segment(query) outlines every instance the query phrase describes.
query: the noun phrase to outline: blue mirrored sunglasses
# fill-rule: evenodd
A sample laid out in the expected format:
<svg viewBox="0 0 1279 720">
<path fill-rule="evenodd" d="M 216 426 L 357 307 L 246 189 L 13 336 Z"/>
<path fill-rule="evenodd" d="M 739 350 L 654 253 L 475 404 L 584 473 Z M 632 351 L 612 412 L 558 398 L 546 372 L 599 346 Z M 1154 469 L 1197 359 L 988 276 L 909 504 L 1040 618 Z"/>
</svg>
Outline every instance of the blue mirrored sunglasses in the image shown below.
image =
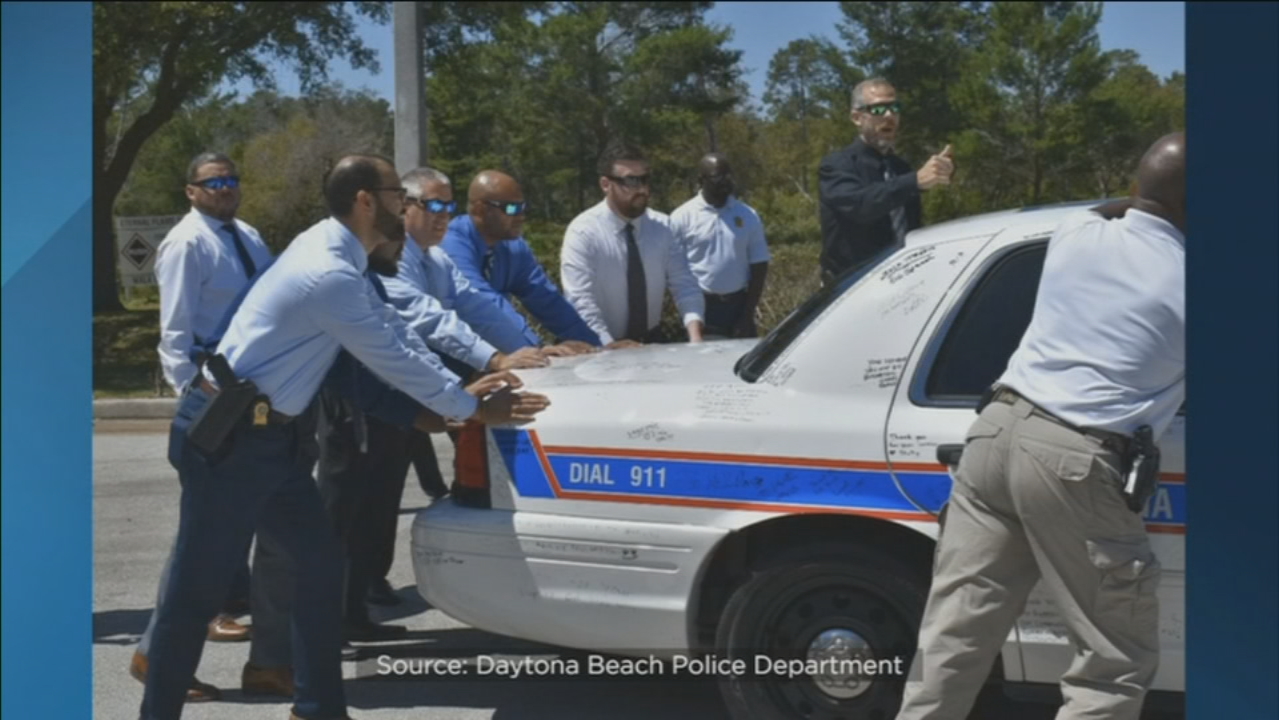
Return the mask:
<svg viewBox="0 0 1279 720">
<path fill-rule="evenodd" d="M 220 190 L 224 188 L 238 188 L 240 183 L 240 178 L 235 175 L 228 176 L 207 178 L 190 184 L 198 185 L 208 190 Z"/>
<path fill-rule="evenodd" d="M 527 202 L 504 202 L 489 200 L 485 200 L 484 203 L 501 210 L 508 216 L 517 216 L 523 213 L 527 206 Z"/>
<path fill-rule="evenodd" d="M 456 212 L 457 206 L 455 201 L 446 202 L 439 199 L 431 198 L 424 198 L 406 197 L 407 201 L 415 203 L 428 212 L 436 214 L 446 212 L 451 215 Z"/>
</svg>

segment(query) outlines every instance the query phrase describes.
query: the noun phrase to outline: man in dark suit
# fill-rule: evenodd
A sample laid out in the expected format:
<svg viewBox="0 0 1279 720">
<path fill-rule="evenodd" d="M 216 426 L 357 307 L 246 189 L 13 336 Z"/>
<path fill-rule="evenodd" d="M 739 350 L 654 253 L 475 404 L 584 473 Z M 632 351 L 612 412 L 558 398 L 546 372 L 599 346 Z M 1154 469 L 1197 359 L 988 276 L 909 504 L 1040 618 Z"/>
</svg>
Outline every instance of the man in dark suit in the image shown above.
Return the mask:
<svg viewBox="0 0 1279 720">
<path fill-rule="evenodd" d="M 857 85 L 852 92 L 851 120 L 859 127 L 860 136 L 851 145 L 825 157 L 820 166 L 819 206 L 823 247 L 820 259 L 823 285 L 829 285 L 842 273 L 892 246 L 901 247 L 907 232 L 922 226 L 920 191 L 949 183 L 953 168 L 950 146 L 931 158 L 916 172 L 894 152 L 900 121 L 901 108 L 892 85 L 882 78 L 872 78 Z"/>
</svg>

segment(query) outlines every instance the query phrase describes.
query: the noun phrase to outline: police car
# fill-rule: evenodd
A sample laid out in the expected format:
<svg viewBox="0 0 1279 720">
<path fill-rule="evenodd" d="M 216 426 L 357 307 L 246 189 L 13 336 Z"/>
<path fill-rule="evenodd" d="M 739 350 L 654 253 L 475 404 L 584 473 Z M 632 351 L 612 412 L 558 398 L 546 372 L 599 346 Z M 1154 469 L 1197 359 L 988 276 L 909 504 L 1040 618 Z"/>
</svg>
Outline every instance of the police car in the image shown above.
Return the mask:
<svg viewBox="0 0 1279 720">
<path fill-rule="evenodd" d="M 471 428 L 459 437 L 454 498 L 421 511 L 412 528 L 412 553 L 419 591 L 434 607 L 477 628 L 518 638 L 617 656 L 817 660 L 904 658 L 908 670 L 931 576 L 937 522 L 980 395 L 1003 371 L 1030 320 L 1049 236 L 1066 216 L 1098 202 L 999 212 L 931 226 L 909 234 L 905 247 L 878 257 L 812 297 L 762 340 L 655 346 L 556 360 L 550 368 L 519 372 L 530 390 L 547 394 L 554 404 L 528 427 Z M 797 677 L 723 674 L 720 687 L 733 717 L 892 717 L 901 700 L 901 676 L 824 671 Z M 1184 690 L 1184 414 L 1160 440 L 1163 477 L 1143 516 L 1164 570 L 1160 585 L 1161 660 L 1154 690 Z M 1055 603 L 1037 588 L 1003 648 L 991 678 L 1022 688 L 1054 688 L 1074 656 Z"/>
</svg>

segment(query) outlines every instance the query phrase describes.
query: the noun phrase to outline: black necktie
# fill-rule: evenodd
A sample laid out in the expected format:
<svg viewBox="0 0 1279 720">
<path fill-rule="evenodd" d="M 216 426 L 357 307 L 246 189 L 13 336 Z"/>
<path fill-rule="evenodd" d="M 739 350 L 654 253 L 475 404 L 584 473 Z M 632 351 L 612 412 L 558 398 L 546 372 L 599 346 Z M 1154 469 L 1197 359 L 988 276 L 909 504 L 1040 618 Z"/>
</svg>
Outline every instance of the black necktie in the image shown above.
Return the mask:
<svg viewBox="0 0 1279 720">
<path fill-rule="evenodd" d="M 252 278 L 256 272 L 256 267 L 251 257 L 242 241 L 234 223 L 228 223 L 223 225 L 223 229 L 227 231 L 231 236 L 235 245 L 236 250 L 248 278 Z"/>
<path fill-rule="evenodd" d="M 373 272 L 369 270 L 368 276 L 379 298 L 385 303 L 390 303 L 389 296 L 379 277 Z"/>
<path fill-rule="evenodd" d="M 358 372 L 358 362 L 353 356 L 351 360 L 352 388 L 353 400 L 350 407 L 356 442 L 361 454 L 368 454 L 368 430 L 365 415 L 361 409 L 360 394 L 360 376 Z M 376 293 L 384 303 L 389 303 L 389 297 L 380 278 L 370 269 L 366 274 Z"/>
<path fill-rule="evenodd" d="M 627 266 L 628 300 L 628 319 L 626 337 L 631 340 L 642 341 L 648 330 L 646 280 L 640 252 L 634 236 L 634 226 L 627 222 L 625 230 L 627 238 L 628 261 Z"/>
<path fill-rule="evenodd" d="M 904 239 L 908 231 L 905 209 L 904 205 L 893 208 L 890 212 L 895 239 L 895 243 L 900 246 L 904 243 Z M 897 176 L 886 160 L 885 167 L 885 180 L 891 180 Z"/>
<path fill-rule="evenodd" d="M 482 273 L 484 278 L 491 286 L 491 273 L 495 255 L 495 251 L 489 251 L 484 257 L 482 265 Z"/>
</svg>

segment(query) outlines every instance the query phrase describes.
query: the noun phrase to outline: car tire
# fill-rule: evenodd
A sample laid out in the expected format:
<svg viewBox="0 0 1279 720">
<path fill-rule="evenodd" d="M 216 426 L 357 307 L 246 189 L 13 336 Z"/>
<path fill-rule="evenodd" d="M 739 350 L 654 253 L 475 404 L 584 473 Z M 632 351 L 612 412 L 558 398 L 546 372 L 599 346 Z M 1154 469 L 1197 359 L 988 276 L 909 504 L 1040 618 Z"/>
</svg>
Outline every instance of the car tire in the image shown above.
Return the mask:
<svg viewBox="0 0 1279 720">
<path fill-rule="evenodd" d="M 891 720 L 899 710 L 905 678 L 917 646 L 917 638 L 930 580 L 929 568 L 914 567 L 886 553 L 860 544 L 830 542 L 796 546 L 764 560 L 732 593 L 718 622 L 715 651 L 718 657 L 745 660 L 747 673 L 720 675 L 720 690 L 733 720 Z M 853 646 L 869 645 L 871 657 L 882 661 L 900 658 L 892 673 L 852 681 L 828 680 L 821 686 L 808 675 L 800 675 L 789 681 L 783 677 L 754 674 L 757 654 L 772 660 L 806 660 L 815 640 L 853 640 Z"/>
</svg>

